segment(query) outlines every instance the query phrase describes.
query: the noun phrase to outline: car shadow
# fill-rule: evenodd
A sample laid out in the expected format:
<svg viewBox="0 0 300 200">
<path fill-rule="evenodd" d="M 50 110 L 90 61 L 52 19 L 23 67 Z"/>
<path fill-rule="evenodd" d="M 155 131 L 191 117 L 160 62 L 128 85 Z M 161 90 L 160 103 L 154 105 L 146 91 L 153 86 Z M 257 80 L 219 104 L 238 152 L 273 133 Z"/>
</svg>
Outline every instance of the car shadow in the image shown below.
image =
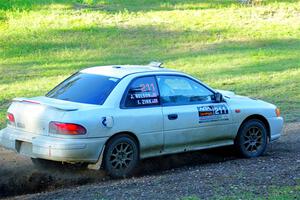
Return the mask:
<svg viewBox="0 0 300 200">
<path fill-rule="evenodd" d="M 210 149 L 195 151 L 169 155 L 145 159 L 146 160 L 142 160 L 138 168 L 136 176 L 152 175 L 153 174 L 160 173 L 163 171 L 168 171 L 168 170 L 195 166 L 200 165 L 223 162 L 239 158 L 239 155 L 236 149 L 232 146 L 225 146 L 227 147 L 222 147 Z"/>
<path fill-rule="evenodd" d="M 64 164 L 59 167 L 46 169 L 40 169 L 27 164 L 22 167 L 16 168 L 0 168 L 0 198 L 18 195 L 28 194 L 45 191 L 52 191 L 58 189 L 96 183 L 111 181 L 116 181 L 109 177 L 104 170 L 89 170 L 83 166 L 79 165 Z M 226 146 L 228 147 L 223 147 L 197 151 L 181 153 L 145 159 L 141 161 L 134 177 L 137 178 L 145 176 L 152 176 L 161 175 L 167 173 L 171 170 L 180 169 L 184 170 L 196 166 L 220 163 L 240 158 L 238 153 L 234 146 Z M 268 152 L 263 156 L 269 156 Z M 10 174 L 7 176 L 3 175 L 5 174 Z"/>
</svg>

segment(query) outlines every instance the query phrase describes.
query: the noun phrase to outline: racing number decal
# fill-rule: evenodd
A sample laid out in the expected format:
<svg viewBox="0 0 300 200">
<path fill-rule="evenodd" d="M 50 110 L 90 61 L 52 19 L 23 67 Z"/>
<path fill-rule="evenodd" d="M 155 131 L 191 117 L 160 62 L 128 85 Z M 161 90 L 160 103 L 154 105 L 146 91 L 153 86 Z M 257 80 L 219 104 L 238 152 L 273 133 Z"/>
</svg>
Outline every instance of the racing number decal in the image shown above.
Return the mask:
<svg viewBox="0 0 300 200">
<path fill-rule="evenodd" d="M 140 87 L 140 91 L 137 93 L 131 94 L 130 99 L 136 103 L 138 105 L 155 105 L 159 104 L 158 95 L 155 88 L 153 83 L 147 83 L 145 84 L 140 84 L 139 89 Z"/>
<path fill-rule="evenodd" d="M 152 105 L 159 105 L 159 95 L 156 83 L 154 77 L 150 76 L 151 77 L 142 77 L 135 80 L 130 86 L 129 92 L 128 92 L 126 101 L 125 105 L 129 107 L 145 106 Z"/>
<path fill-rule="evenodd" d="M 229 120 L 228 116 L 229 112 L 228 108 L 226 104 L 223 104 L 219 105 L 201 106 L 197 107 L 198 111 L 199 119 L 199 123 L 209 122 L 220 121 Z"/>
</svg>

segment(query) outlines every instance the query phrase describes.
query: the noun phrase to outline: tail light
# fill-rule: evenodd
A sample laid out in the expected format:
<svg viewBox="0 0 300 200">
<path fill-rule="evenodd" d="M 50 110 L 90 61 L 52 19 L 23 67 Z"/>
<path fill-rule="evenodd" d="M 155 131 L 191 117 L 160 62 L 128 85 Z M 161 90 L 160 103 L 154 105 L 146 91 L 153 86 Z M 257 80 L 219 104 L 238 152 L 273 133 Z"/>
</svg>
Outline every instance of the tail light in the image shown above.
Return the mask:
<svg viewBox="0 0 300 200">
<path fill-rule="evenodd" d="M 39 102 L 28 100 L 22 100 L 22 102 L 34 104 L 41 104 Z"/>
<path fill-rule="evenodd" d="M 276 108 L 275 111 L 277 117 L 280 117 L 281 113 L 280 114 L 280 109 Z"/>
<path fill-rule="evenodd" d="M 50 122 L 49 127 L 49 133 L 57 134 L 72 135 L 81 135 L 86 134 L 86 129 L 82 126 L 77 124 L 69 123 L 54 122 Z"/>
<path fill-rule="evenodd" d="M 7 118 L 8 122 L 10 125 L 14 125 L 15 123 L 15 119 L 13 114 L 11 113 L 7 113 Z"/>
</svg>

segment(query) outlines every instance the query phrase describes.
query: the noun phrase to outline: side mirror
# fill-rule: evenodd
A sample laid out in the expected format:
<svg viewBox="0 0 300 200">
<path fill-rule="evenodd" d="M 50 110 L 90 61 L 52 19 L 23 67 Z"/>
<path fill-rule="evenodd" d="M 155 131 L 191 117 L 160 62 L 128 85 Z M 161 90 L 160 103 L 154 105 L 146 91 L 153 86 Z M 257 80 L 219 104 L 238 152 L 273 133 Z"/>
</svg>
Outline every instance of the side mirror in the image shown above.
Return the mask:
<svg viewBox="0 0 300 200">
<path fill-rule="evenodd" d="M 217 92 L 216 94 L 215 92 L 214 98 L 215 96 L 215 100 L 217 103 L 222 102 L 224 101 L 223 97 L 221 93 Z"/>
</svg>

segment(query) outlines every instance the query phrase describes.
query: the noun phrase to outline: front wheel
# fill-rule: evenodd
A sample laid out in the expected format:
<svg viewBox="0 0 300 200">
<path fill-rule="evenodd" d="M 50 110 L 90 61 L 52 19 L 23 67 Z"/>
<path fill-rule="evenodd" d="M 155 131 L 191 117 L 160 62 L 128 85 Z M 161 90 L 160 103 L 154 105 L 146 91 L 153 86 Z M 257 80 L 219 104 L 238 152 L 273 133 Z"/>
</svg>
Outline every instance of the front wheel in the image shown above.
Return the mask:
<svg viewBox="0 0 300 200">
<path fill-rule="evenodd" d="M 104 156 L 104 165 L 105 169 L 108 173 L 108 174 L 114 178 L 124 178 L 133 175 L 135 169 L 136 169 L 139 159 L 137 142 L 131 137 L 127 135 L 119 135 L 112 139 L 107 145 Z"/>
<path fill-rule="evenodd" d="M 267 145 L 267 131 L 264 124 L 261 121 L 257 120 L 251 120 L 246 122 L 241 126 L 236 139 L 236 145 L 238 149 L 242 156 L 248 158 L 257 157 L 261 155 L 265 152 Z"/>
</svg>

